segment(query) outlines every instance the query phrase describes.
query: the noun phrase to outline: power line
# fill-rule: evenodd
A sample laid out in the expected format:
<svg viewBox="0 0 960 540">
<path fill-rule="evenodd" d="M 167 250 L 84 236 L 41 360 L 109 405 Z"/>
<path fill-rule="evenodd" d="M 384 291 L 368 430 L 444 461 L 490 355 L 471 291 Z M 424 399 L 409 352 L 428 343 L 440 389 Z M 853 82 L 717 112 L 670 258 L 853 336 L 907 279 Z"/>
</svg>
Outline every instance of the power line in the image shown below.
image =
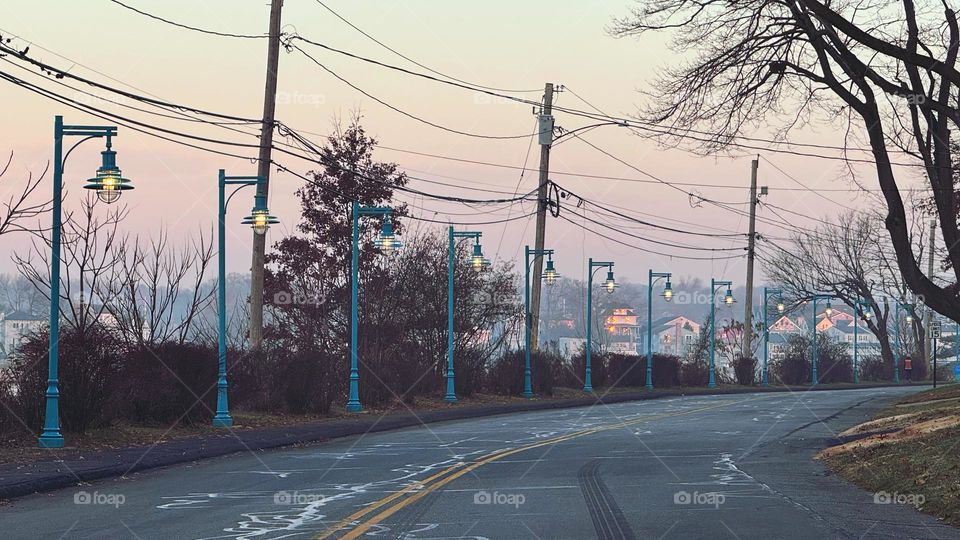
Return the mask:
<svg viewBox="0 0 960 540">
<path fill-rule="evenodd" d="M 369 58 L 327 45 L 304 37 L 298 34 L 293 34 L 287 37 L 289 43 L 296 39 L 335 53 L 385 68 L 432 81 L 529 105 L 536 106 L 537 102 L 524 98 L 513 96 L 458 82 L 442 79 Z M 567 107 L 556 106 L 555 110 L 576 116 L 598 120 L 609 121 L 639 130 L 654 133 L 658 135 L 694 140 L 700 142 L 713 143 L 715 139 L 703 137 L 715 137 L 715 134 L 688 128 L 681 133 L 669 131 L 661 127 L 635 120 L 630 120 L 600 113 L 593 113 Z M 853 163 L 876 164 L 876 159 L 861 159 L 842 156 L 833 156 L 814 153 L 734 142 L 731 140 L 724 143 L 728 146 L 758 151 L 763 151 Z M 845 152 L 852 151 L 871 153 L 872 149 L 843 147 L 810 143 L 802 143 L 738 135 L 734 135 L 731 139 L 781 146 L 785 145 L 798 147 Z M 922 164 L 889 162 L 889 164 L 906 167 L 921 167 Z"/>
<path fill-rule="evenodd" d="M 296 45 L 288 43 L 288 47 L 298 50 L 314 63 L 322 69 L 351 88 L 358 92 L 395 112 L 421 123 L 441 130 L 460 135 L 484 139 L 505 140 L 527 138 L 530 134 L 509 135 L 505 136 L 489 135 L 473 133 L 452 128 L 430 121 L 399 108 L 373 95 L 341 76 L 319 61 L 314 57 Z"/>
<path fill-rule="evenodd" d="M 263 122 L 258 119 L 246 118 L 218 113 L 168 102 L 131 93 L 117 88 L 113 88 L 80 76 L 73 74 L 32 58 L 0 42 L 0 51 L 23 60 L 60 79 L 65 77 L 82 82 L 90 86 L 112 92 L 134 100 L 145 102 L 171 109 L 178 109 L 216 118 L 238 121 L 244 123 L 258 124 Z"/>
<path fill-rule="evenodd" d="M 523 170 L 518 166 L 509 164 L 463 158 L 379 144 L 376 147 L 385 150 L 454 162 L 514 170 Z M 586 178 L 649 184 L 660 184 L 664 182 L 657 180 L 618 176 L 602 175 L 582 172 L 551 170 L 551 176 L 558 175 Z M 745 186 L 733 184 L 710 184 L 701 182 L 683 181 L 670 181 L 672 185 L 695 187 L 706 189 L 730 189 L 743 190 Z M 880 191 L 856 187 L 858 188 L 818 188 L 820 192 L 855 192 L 862 191 L 867 192 Z M 814 188 L 805 187 L 797 188 L 775 186 L 771 188 L 780 191 L 809 191 Z M 323 134 L 301 129 L 298 132 L 319 136 L 327 136 Z M 901 191 L 923 191 L 923 188 L 902 188 Z M 456 179 L 473 182 L 475 180 L 457 177 Z"/>
<path fill-rule="evenodd" d="M 627 243 L 611 237 L 571 220 L 564 215 L 558 217 L 586 231 L 624 246 L 632 248 L 640 251 L 670 258 L 689 260 L 719 260 L 740 258 L 745 255 L 736 255 L 721 257 L 701 257 L 670 254 L 659 252 Z"/>
<path fill-rule="evenodd" d="M 135 120 L 88 105 L 79 103 L 71 99 L 4 72 L 0 70 L 0 77 L 21 87 L 102 119 L 117 123 L 129 129 L 193 148 L 226 156 L 253 161 L 254 158 L 221 151 L 178 140 L 152 131 L 158 131 L 167 135 L 177 136 L 209 143 L 248 148 L 258 147 L 256 145 L 208 138 L 163 128 Z M 508 203 L 528 199 L 533 192 L 509 198 L 493 199 L 476 199 L 435 194 L 403 186 L 395 188 L 405 191 L 440 200 L 477 204 Z M 377 182 L 382 181 L 329 162 L 319 162 L 323 165 L 356 175 L 367 180 Z M 281 148 L 274 148 L 279 151 L 314 163 L 317 161 Z M 279 163 L 273 162 L 277 165 L 283 167 Z"/>
<path fill-rule="evenodd" d="M 853 209 L 820 193 L 819 191 L 808 188 L 801 182 L 778 166 L 763 155 L 757 155 L 762 159 L 772 166 L 778 171 L 792 181 L 823 199 L 829 202 L 837 205 L 849 210 L 853 210 Z"/>
<path fill-rule="evenodd" d="M 155 20 L 174 26 L 189 30 L 223 37 L 227 37 L 249 39 L 258 39 L 267 38 L 270 36 L 263 34 L 256 35 L 244 34 L 228 33 L 209 30 L 191 26 L 173 21 L 147 12 L 121 2 L 117 0 L 108 0 L 126 9 Z"/>
<path fill-rule="evenodd" d="M 415 61 L 393 49 L 361 30 L 320 1 L 316 0 L 319 4 L 356 30 L 373 41 L 390 51 L 422 68 L 437 74 L 449 80 L 440 79 L 343 51 L 295 34 L 287 39 L 287 46 L 295 48 L 334 76 L 367 96 L 400 113 L 427 124 L 456 133 L 458 131 L 438 126 L 393 107 L 365 92 L 343 79 L 298 47 L 292 45 L 292 39 L 298 39 L 331 51 L 412 75 L 471 90 L 484 92 L 494 96 L 534 105 L 532 101 L 498 93 L 511 91 L 467 82 L 444 74 Z M 682 133 L 672 132 L 640 121 L 618 118 L 608 115 L 575 93 L 576 97 L 599 112 L 604 118 L 635 129 L 655 133 L 662 136 L 691 139 L 701 142 L 711 143 L 715 141 L 716 134 L 686 127 Z M 191 26 L 157 16 L 115 0 L 109 0 L 114 3 L 144 16 L 178 27 L 208 34 L 229 37 L 259 39 L 269 36 L 218 32 Z M 726 141 L 724 145 L 753 150 L 759 150 L 854 163 L 876 164 L 876 160 L 850 158 L 843 156 L 831 156 L 766 147 L 761 147 Z M 802 143 L 738 135 L 730 138 L 772 145 L 783 145 L 846 152 L 850 151 L 871 152 L 871 149 L 842 147 L 812 143 Z M 556 107 L 556 110 L 579 116 L 597 119 L 595 114 L 563 107 Z M 892 166 L 917 167 L 923 165 L 914 163 L 900 163 L 890 162 Z M 521 138 L 525 136 L 507 137 L 486 136 L 483 138 Z M 532 92 L 537 90 L 511 90 L 515 92 Z M 712 138 L 695 137 L 691 133 Z M 477 135 L 460 132 L 471 137 Z M 909 156 L 910 152 L 898 151 Z"/>
<path fill-rule="evenodd" d="M 121 124 L 137 131 L 145 133 L 173 142 L 206 151 L 237 158 L 250 160 L 251 158 L 208 148 L 175 140 L 169 137 L 164 137 L 146 130 L 155 130 L 172 135 L 197 140 L 204 142 L 241 147 L 255 147 L 255 145 L 197 136 L 177 131 L 162 128 L 117 115 L 89 105 L 77 103 L 76 101 L 8 74 L 7 80 L 52 99 L 103 118 L 117 119 L 124 120 Z M 158 107 L 179 111 L 190 111 L 211 116 L 215 118 L 230 118 L 239 120 L 239 123 L 259 123 L 259 120 L 247 119 L 208 111 L 160 100 L 149 98 L 107 86 L 88 79 L 68 74 L 44 63 L 36 61 L 13 49 L 0 45 L 0 50 L 8 50 L 14 58 L 23 59 L 40 68 L 43 73 L 47 73 L 58 76 L 53 80 L 70 88 L 74 88 L 59 80 L 63 77 L 69 77 L 89 85 L 122 95 Z M 614 159 L 652 178 L 651 182 L 661 183 L 673 187 L 684 193 L 741 215 L 741 211 L 724 206 L 720 201 L 711 200 L 676 187 L 679 183 L 666 181 L 637 168 L 581 138 L 592 147 Z M 319 155 L 319 151 L 313 143 L 278 122 L 277 127 L 288 132 L 298 142 L 302 144 L 305 149 Z M 292 156 L 314 163 L 319 161 L 294 152 L 278 148 L 278 150 Z M 488 200 L 458 198 L 449 198 L 457 202 L 484 204 Z M 223 122 L 192 118 L 192 120 L 222 127 Z M 438 197 L 434 194 L 418 191 L 425 196 Z M 251 136 L 255 135 L 239 130 L 233 130 Z M 135 129 L 131 124 L 136 125 L 146 129 Z M 142 112 L 150 112 L 139 108 L 132 108 Z M 445 184 L 451 187 L 465 187 L 449 184 Z M 427 179 L 419 179 L 429 182 L 438 183 Z M 517 200 L 513 199 L 499 199 L 503 201 Z M 503 166 L 516 169 L 518 168 L 513 166 Z M 526 165 L 519 170 L 525 171 Z M 575 174 L 558 172 L 557 174 Z M 797 228 L 784 221 L 790 227 Z M 13 63 L 22 69 L 26 68 Z M 117 101 L 109 100 L 116 105 Z"/>
<path fill-rule="evenodd" d="M 539 89 L 506 89 L 486 86 L 475 83 L 471 83 L 446 74 L 429 67 L 401 53 L 395 49 L 389 46 L 358 27 L 320 0 L 316 0 L 317 3 L 347 25 L 378 45 L 413 64 L 432 73 L 448 79 L 468 85 L 493 91 L 517 93 L 528 93 L 541 91 Z"/>
<path fill-rule="evenodd" d="M 562 191 L 578 199 L 588 205 L 597 207 L 607 212 L 632 222 L 640 224 L 649 227 L 677 233 L 709 237 L 743 237 L 748 236 L 744 233 L 732 233 L 728 234 L 722 233 L 707 233 L 678 229 L 658 224 L 630 216 L 622 212 L 614 210 L 594 201 L 585 198 L 559 185 L 554 182 Z"/>
<path fill-rule="evenodd" d="M 649 242 L 667 247 L 675 247 L 679 249 L 685 249 L 697 251 L 715 252 L 744 251 L 744 247 L 732 248 L 708 248 L 683 244 L 672 242 L 666 242 L 651 238 L 647 236 L 642 236 L 634 234 L 600 221 L 587 217 L 585 214 L 580 217 L 594 224 L 633 238 Z"/>
</svg>

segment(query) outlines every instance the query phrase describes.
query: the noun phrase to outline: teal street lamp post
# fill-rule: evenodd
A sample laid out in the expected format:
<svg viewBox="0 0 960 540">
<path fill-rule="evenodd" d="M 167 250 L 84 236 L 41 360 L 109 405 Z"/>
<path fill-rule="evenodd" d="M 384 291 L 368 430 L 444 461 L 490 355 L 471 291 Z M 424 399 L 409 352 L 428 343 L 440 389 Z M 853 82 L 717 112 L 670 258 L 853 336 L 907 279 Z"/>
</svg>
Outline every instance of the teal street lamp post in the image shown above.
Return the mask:
<svg viewBox="0 0 960 540">
<path fill-rule="evenodd" d="M 448 232 L 449 239 L 448 250 L 448 351 L 446 380 L 447 384 L 446 393 L 444 400 L 450 403 L 455 403 L 457 399 L 455 391 L 454 352 L 454 281 L 455 253 L 457 245 L 457 239 L 471 239 L 475 240 L 472 256 L 469 261 L 472 268 L 479 273 L 488 267 L 490 263 L 483 255 L 479 241 L 483 233 L 478 232 L 456 231 L 450 225 Z"/>
<path fill-rule="evenodd" d="M 853 341 L 854 339 L 853 356 L 853 381 L 855 384 L 859 383 L 858 355 L 859 341 L 859 333 L 858 329 L 861 318 L 866 321 L 870 320 L 872 316 L 872 304 L 859 298 L 855 302 L 855 310 Z M 862 312 L 860 308 L 866 308 Z"/>
<path fill-rule="evenodd" d="M 225 290 L 226 274 L 225 250 L 226 246 L 225 224 L 227 208 L 230 200 L 242 187 L 261 185 L 264 181 L 262 177 L 254 176 L 227 176 L 224 169 L 220 169 L 218 176 L 218 339 L 218 362 L 217 409 L 213 421 L 213 427 L 232 427 L 232 418 L 229 413 L 228 399 L 226 327 L 226 294 Z M 269 214 L 264 196 L 255 196 L 255 202 L 250 215 L 243 219 L 242 224 L 251 225 L 257 234 L 265 234 L 270 225 L 278 223 L 278 219 Z M 227 186 L 237 186 L 229 196 L 226 195 Z"/>
<path fill-rule="evenodd" d="M 812 319 L 812 341 L 811 345 L 812 353 L 812 366 L 811 385 L 816 385 L 818 381 L 817 348 L 817 304 L 818 300 L 825 299 L 827 303 L 823 313 L 829 318 L 832 314 L 832 309 L 830 299 L 834 296 L 827 294 L 814 293 L 812 297 L 813 318 Z"/>
<path fill-rule="evenodd" d="M 653 386 L 652 365 L 653 360 L 652 343 L 652 312 L 653 290 L 654 281 L 664 278 L 666 281 L 662 295 L 665 301 L 670 302 L 673 295 L 671 281 L 670 281 L 672 274 L 668 272 L 654 272 L 651 268 L 648 272 L 648 296 L 647 341 L 646 345 L 647 353 L 646 378 L 646 389 L 651 390 L 655 387 Z"/>
<path fill-rule="evenodd" d="M 732 292 L 732 282 L 711 279 L 710 300 L 710 345 L 709 368 L 709 375 L 708 388 L 716 388 L 715 371 L 715 352 L 716 340 L 715 317 L 715 296 L 719 287 L 727 286 L 727 289 L 724 298 L 724 303 L 729 306 L 735 302 Z"/>
<path fill-rule="evenodd" d="M 383 216 L 383 225 L 375 244 L 385 255 L 391 254 L 396 250 L 402 247 L 402 243 L 397 239 L 393 231 L 391 218 L 393 210 L 389 207 L 370 207 L 362 206 L 355 200 L 352 204 L 352 248 L 351 271 L 351 348 L 349 382 L 349 394 L 346 410 L 350 412 L 361 412 L 362 408 L 359 397 L 358 342 L 358 292 L 359 270 L 359 221 L 361 215 L 376 215 Z"/>
<path fill-rule="evenodd" d="M 763 318 L 764 340 L 762 373 L 761 376 L 761 386 L 768 386 L 769 383 L 768 372 L 769 325 L 768 319 L 769 303 L 771 298 L 777 299 L 777 310 L 778 314 L 782 314 L 785 309 L 782 297 L 782 289 L 764 287 Z"/>
<path fill-rule="evenodd" d="M 585 356 L 585 374 L 583 391 L 589 393 L 593 391 L 592 382 L 592 368 L 591 363 L 592 341 L 592 287 L 595 271 L 601 268 L 608 268 L 607 277 L 603 284 L 604 290 L 609 294 L 613 293 L 618 286 L 614 278 L 613 271 L 614 262 L 595 262 L 591 257 L 588 261 L 587 313 L 587 332 Z"/>
<path fill-rule="evenodd" d="M 48 369 L 48 377 L 45 399 L 44 425 L 38 443 L 41 448 L 63 448 L 64 440 L 60 429 L 59 408 L 58 346 L 59 337 L 61 242 L 63 176 L 66 160 L 74 149 L 85 141 L 95 138 L 105 138 L 105 150 L 101 152 L 102 161 L 94 177 L 89 179 L 83 188 L 95 190 L 99 199 L 108 204 L 115 202 L 123 191 L 133 189 L 132 183 L 122 176 L 116 164 L 116 153 L 112 149 L 112 138 L 117 135 L 117 128 L 113 126 L 64 125 L 62 115 L 55 117 L 54 136 L 54 160 L 52 205 L 50 295 Z M 68 136 L 81 138 L 63 155 L 63 139 Z"/>
<path fill-rule="evenodd" d="M 523 397 L 530 399 L 534 397 L 531 378 L 532 316 L 530 304 L 531 257 L 548 257 L 546 268 L 542 271 L 542 276 L 535 276 L 536 279 L 542 279 L 549 286 L 553 286 L 560 277 L 555 269 L 552 257 L 554 249 L 532 249 L 525 245 L 525 340 L 526 344 L 525 353 Z"/>
<path fill-rule="evenodd" d="M 895 316 L 895 321 L 896 353 L 894 356 L 893 383 L 900 384 L 899 367 L 901 363 L 902 347 L 900 324 L 900 310 L 903 309 L 907 312 L 906 317 L 906 323 L 911 324 L 913 320 L 913 305 L 911 304 L 902 302 L 898 300 L 896 303 Z"/>
</svg>

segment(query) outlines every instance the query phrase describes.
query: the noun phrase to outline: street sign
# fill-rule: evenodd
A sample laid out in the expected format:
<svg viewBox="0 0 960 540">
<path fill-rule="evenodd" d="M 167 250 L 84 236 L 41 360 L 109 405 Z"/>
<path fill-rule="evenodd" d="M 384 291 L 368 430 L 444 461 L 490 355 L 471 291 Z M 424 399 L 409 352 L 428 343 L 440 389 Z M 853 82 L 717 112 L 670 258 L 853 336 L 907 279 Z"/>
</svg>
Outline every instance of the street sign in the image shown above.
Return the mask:
<svg viewBox="0 0 960 540">
<path fill-rule="evenodd" d="M 936 339 L 941 338 L 942 334 L 942 327 L 940 321 L 935 321 L 931 323 L 930 332 L 931 338 Z"/>
</svg>

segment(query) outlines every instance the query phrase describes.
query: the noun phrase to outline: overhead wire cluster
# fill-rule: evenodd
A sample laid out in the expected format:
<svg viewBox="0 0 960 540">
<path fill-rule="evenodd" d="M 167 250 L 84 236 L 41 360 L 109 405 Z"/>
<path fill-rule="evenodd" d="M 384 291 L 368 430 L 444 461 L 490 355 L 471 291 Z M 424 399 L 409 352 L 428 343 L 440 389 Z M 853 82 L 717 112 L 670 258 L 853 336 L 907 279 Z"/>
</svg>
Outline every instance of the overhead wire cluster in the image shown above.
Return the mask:
<svg viewBox="0 0 960 540">
<path fill-rule="evenodd" d="M 722 260 L 745 256 L 745 246 L 707 247 L 669 241 L 631 232 L 627 229 L 689 235 L 705 238 L 722 238 L 736 242 L 747 240 L 745 233 L 700 231 L 669 226 L 636 216 L 634 211 L 587 199 L 552 181 L 550 201 L 537 201 L 535 190 L 520 194 L 518 185 L 512 196 L 506 192 L 440 181 L 404 173 L 409 179 L 432 185 L 502 195 L 498 198 L 479 198 L 440 194 L 404 185 L 389 185 L 400 192 L 441 202 L 463 204 L 471 208 L 481 205 L 506 205 L 507 216 L 503 219 L 464 223 L 410 216 L 428 222 L 465 225 L 502 224 L 529 219 L 536 211 L 512 215 L 514 205 L 527 203 L 546 204 L 554 216 L 599 236 L 626 246 L 662 256 L 698 260 Z M 254 162 L 255 158 L 241 152 L 260 147 L 256 142 L 248 143 L 201 135 L 144 122 L 75 99 L 77 93 L 123 108 L 169 120 L 200 124 L 246 136 L 257 137 L 262 120 L 215 112 L 126 91 L 70 72 L 42 62 L 11 46 L 9 38 L 0 43 L 0 57 L 6 64 L 32 72 L 24 63 L 38 69 L 48 80 L 75 92 L 74 99 L 0 69 L 0 78 L 25 89 L 86 113 L 148 135 L 199 150 Z M 527 157 L 537 132 L 513 135 L 478 134 L 441 125 L 404 110 L 374 96 L 331 70 L 297 43 L 302 43 L 394 71 L 442 84 L 535 106 L 540 102 L 509 94 L 538 90 L 509 90 L 467 82 L 430 68 L 404 55 L 361 30 L 320 1 L 316 0 L 318 4 L 379 45 L 431 74 L 422 73 L 344 51 L 291 32 L 282 37 L 286 50 L 298 52 L 348 86 L 396 112 L 421 123 L 459 135 L 489 139 L 530 139 Z M 673 136 L 679 135 L 641 122 L 608 115 L 579 96 L 574 95 L 597 112 L 591 112 L 554 105 L 554 111 L 597 122 L 560 133 L 576 139 L 648 178 L 622 178 L 557 171 L 550 174 L 662 184 L 686 195 L 693 204 L 705 203 L 742 216 L 745 212 L 733 206 L 741 204 L 715 200 L 687 187 L 744 189 L 740 187 L 669 181 L 638 168 L 580 136 L 598 126 L 611 124 Z M 274 127 L 284 140 L 275 142 L 273 148 L 280 154 L 355 175 L 367 181 L 383 182 L 364 173 L 322 160 L 320 147 L 303 134 L 320 135 L 294 129 L 279 120 Z M 116 0 L 110 0 L 121 7 L 152 19 L 184 29 L 230 38 L 259 39 L 268 36 L 211 31 L 157 16 Z M 642 242 L 710 254 L 702 257 L 657 251 L 610 237 L 591 227 L 586 227 L 586 222 Z M 377 145 L 389 150 L 483 165 L 519 170 L 521 182 L 527 169 L 525 160 L 522 167 L 463 159 Z M 561 213 L 562 199 L 576 198 L 578 207 L 582 207 L 584 223 L 573 221 Z M 316 178 L 296 172 L 276 159 L 272 163 L 279 170 L 324 189 L 332 189 Z M 766 151 L 832 159 L 836 157 L 776 148 L 762 147 Z M 100 96 L 67 83 L 64 78 L 125 99 Z M 790 143 L 796 147 L 827 150 L 848 150 L 839 147 Z M 493 214 L 494 210 L 460 214 L 436 210 L 433 216 Z M 781 145 L 785 142 L 739 136 L 742 141 Z M 730 144 L 735 147 L 754 149 L 751 145 Z M 659 219 L 683 223 L 676 219 L 654 216 Z M 701 134 L 689 129 L 684 136 Z M 767 220 L 771 224 L 783 227 L 783 223 Z M 432 210 L 421 206 L 417 208 L 428 213 Z M 858 161 L 844 156 L 843 161 Z"/>
</svg>

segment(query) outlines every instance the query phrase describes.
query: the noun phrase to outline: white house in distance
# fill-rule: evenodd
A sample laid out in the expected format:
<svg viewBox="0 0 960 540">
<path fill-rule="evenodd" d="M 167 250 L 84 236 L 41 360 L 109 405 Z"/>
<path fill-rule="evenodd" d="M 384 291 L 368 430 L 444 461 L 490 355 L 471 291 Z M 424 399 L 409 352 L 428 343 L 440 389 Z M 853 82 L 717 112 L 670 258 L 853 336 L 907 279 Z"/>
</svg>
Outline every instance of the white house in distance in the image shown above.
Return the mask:
<svg viewBox="0 0 960 540">
<path fill-rule="evenodd" d="M 653 321 L 652 349 L 654 353 L 683 356 L 696 341 L 701 329 L 699 323 L 683 316 L 666 316 Z M 638 350 L 641 354 L 646 354 L 647 334 L 647 326 L 641 328 Z"/>
<path fill-rule="evenodd" d="M 769 357 L 771 361 L 783 358 L 790 335 L 795 334 L 802 334 L 809 337 L 810 331 L 808 320 L 802 316 L 782 316 L 770 325 L 769 348 Z M 818 314 L 817 333 L 829 336 L 838 341 L 849 344 L 852 352 L 854 328 L 854 317 L 850 314 L 835 309 L 832 314 L 828 317 L 823 313 Z M 857 337 L 859 354 L 876 354 L 879 350 L 879 341 L 874 334 L 870 331 L 865 322 L 861 320 L 857 329 Z"/>
<path fill-rule="evenodd" d="M 0 344 L 0 367 L 6 364 L 9 356 L 22 342 L 25 337 L 32 332 L 39 330 L 46 323 L 45 319 L 20 311 L 13 311 L 5 314 L 0 314 Z"/>
</svg>

